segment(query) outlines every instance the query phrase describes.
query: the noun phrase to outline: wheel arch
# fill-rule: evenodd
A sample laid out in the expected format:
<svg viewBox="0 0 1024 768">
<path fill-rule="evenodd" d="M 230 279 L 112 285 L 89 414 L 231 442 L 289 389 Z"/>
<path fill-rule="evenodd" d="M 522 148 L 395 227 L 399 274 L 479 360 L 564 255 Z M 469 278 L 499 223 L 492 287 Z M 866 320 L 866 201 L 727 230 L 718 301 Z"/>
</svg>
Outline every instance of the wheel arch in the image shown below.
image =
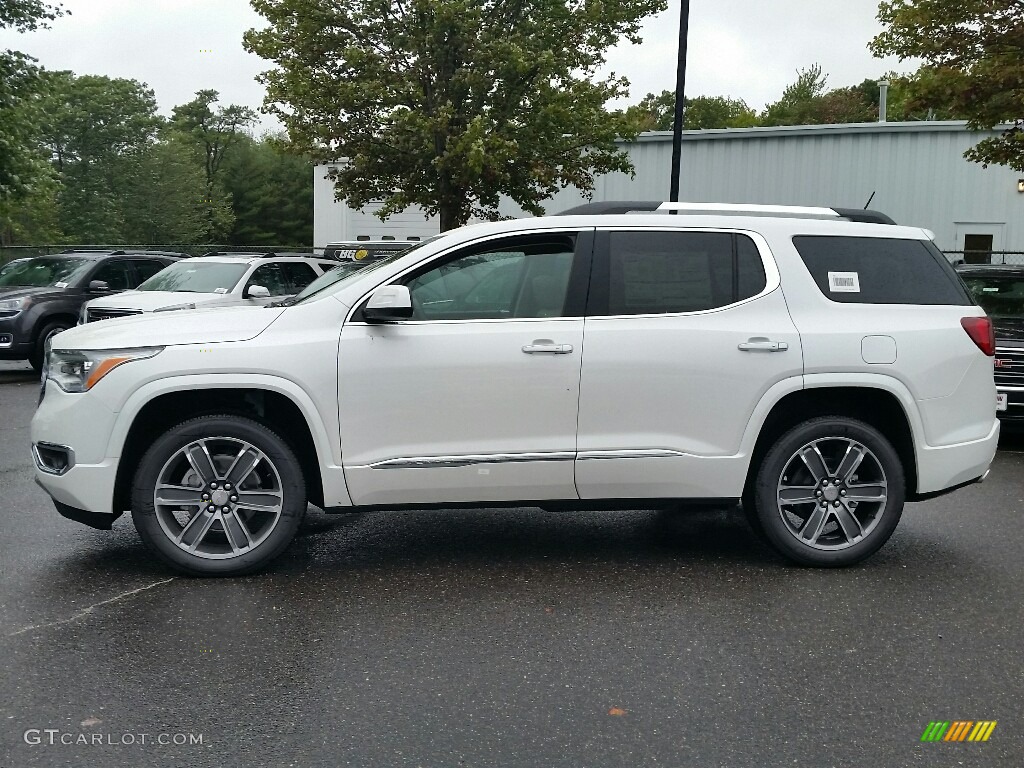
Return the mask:
<svg viewBox="0 0 1024 768">
<path fill-rule="evenodd" d="M 825 416 L 840 416 L 860 420 L 872 426 L 884 435 L 894 447 L 903 465 L 907 500 L 913 500 L 916 494 L 918 470 L 914 436 L 915 429 L 904 403 L 892 389 L 870 384 L 844 384 L 824 382 L 786 393 L 774 403 L 760 426 L 752 451 L 744 486 L 744 499 L 749 500 L 760 463 L 769 449 L 785 432 L 808 419 Z"/>
<path fill-rule="evenodd" d="M 337 495 L 342 492 L 347 503 L 347 495 L 343 488 L 328 490 L 324 469 L 332 465 L 332 447 L 312 401 L 290 392 L 286 386 L 278 384 L 268 386 L 266 382 L 240 382 L 233 376 L 230 382 L 191 381 L 189 376 L 177 382 L 158 381 L 156 391 L 145 393 L 145 388 L 134 395 L 122 410 L 122 416 L 131 414 L 130 419 L 119 419 L 121 429 L 112 434 L 107 455 L 120 456 L 114 489 L 113 509 L 118 512 L 130 508 L 132 482 L 142 456 L 158 435 L 187 419 L 210 414 L 227 414 L 251 418 L 271 429 L 289 444 L 299 461 L 305 478 L 310 503 L 320 506 L 337 504 Z"/>
</svg>

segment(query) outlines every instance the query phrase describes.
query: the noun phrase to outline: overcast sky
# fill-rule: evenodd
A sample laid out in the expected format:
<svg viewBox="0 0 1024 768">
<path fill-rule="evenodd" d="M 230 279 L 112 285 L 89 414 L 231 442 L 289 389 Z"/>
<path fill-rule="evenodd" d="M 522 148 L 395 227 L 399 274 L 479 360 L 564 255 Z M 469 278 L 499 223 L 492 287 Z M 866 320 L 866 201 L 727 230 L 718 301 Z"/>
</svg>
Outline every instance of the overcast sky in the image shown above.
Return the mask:
<svg viewBox="0 0 1024 768">
<path fill-rule="evenodd" d="M 260 107 L 264 89 L 253 79 L 268 63 L 242 50 L 242 32 L 263 22 L 245 0 L 62 0 L 73 15 L 56 20 L 50 29 L 22 35 L 8 30 L 0 32 L 0 47 L 17 49 L 36 57 L 45 68 L 138 79 L 153 88 L 163 113 L 192 97 L 196 90 L 208 88 L 220 91 L 222 102 Z M 910 70 L 894 60 L 875 60 L 865 46 L 879 29 L 875 16 L 878 0 L 691 0 L 687 95 L 726 95 L 743 99 L 756 110 L 777 99 L 798 68 L 818 62 L 829 76 L 830 87 L 852 85 L 890 69 Z M 674 88 L 679 0 L 670 0 L 669 11 L 646 21 L 642 46 L 623 44 L 609 53 L 609 68 L 632 81 L 632 103 L 647 93 Z M 264 128 L 275 124 L 264 118 Z"/>
</svg>

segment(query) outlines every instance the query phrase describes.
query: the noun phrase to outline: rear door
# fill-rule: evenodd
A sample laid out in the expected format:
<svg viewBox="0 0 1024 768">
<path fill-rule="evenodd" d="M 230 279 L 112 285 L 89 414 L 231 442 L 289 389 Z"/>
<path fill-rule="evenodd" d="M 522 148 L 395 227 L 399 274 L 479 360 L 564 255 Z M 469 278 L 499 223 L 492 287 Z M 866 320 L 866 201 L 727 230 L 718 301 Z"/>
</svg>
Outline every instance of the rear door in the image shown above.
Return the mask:
<svg viewBox="0 0 1024 768">
<path fill-rule="evenodd" d="M 582 368 L 576 482 L 581 498 L 720 497 L 741 495 L 746 463 L 736 454 L 754 407 L 769 388 L 781 380 L 802 375 L 801 344 L 780 289 L 777 269 L 764 241 L 753 233 L 670 229 L 599 230 L 585 328 L 586 349 Z"/>
</svg>

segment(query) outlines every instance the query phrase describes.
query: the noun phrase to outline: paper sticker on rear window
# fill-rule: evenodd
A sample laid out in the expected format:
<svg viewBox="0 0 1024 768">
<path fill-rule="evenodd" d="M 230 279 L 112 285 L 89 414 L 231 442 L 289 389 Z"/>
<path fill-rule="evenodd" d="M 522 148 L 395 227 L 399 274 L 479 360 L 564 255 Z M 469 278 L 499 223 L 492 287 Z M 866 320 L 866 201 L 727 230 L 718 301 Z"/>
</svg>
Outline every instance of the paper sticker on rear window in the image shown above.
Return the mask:
<svg viewBox="0 0 1024 768">
<path fill-rule="evenodd" d="M 831 292 L 860 293 L 859 277 L 857 272 L 834 272 L 830 271 L 827 273 L 829 289 Z"/>
</svg>

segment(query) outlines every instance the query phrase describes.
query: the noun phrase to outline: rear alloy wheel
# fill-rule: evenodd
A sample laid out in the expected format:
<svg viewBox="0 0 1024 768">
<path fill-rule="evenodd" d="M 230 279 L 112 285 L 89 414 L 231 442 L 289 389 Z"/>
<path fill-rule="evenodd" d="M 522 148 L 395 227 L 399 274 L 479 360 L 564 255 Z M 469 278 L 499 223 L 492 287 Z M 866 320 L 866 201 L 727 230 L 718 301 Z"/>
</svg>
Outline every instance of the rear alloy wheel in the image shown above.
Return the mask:
<svg viewBox="0 0 1024 768">
<path fill-rule="evenodd" d="M 790 559 L 802 564 L 829 567 L 852 565 L 870 556 L 888 540 L 899 522 L 905 500 L 905 479 L 900 457 L 886 438 L 870 425 L 844 417 L 824 417 L 803 423 L 782 436 L 767 453 L 758 472 L 755 491 L 756 525 L 774 548 Z"/>
<path fill-rule="evenodd" d="M 215 416 L 188 421 L 160 436 L 141 461 L 133 488 L 132 519 L 141 537 L 161 558 L 180 571 L 196 575 L 239 575 L 263 568 L 290 544 L 306 510 L 306 494 L 301 467 L 288 445 L 269 429 L 249 419 L 233 416 Z"/>
</svg>

